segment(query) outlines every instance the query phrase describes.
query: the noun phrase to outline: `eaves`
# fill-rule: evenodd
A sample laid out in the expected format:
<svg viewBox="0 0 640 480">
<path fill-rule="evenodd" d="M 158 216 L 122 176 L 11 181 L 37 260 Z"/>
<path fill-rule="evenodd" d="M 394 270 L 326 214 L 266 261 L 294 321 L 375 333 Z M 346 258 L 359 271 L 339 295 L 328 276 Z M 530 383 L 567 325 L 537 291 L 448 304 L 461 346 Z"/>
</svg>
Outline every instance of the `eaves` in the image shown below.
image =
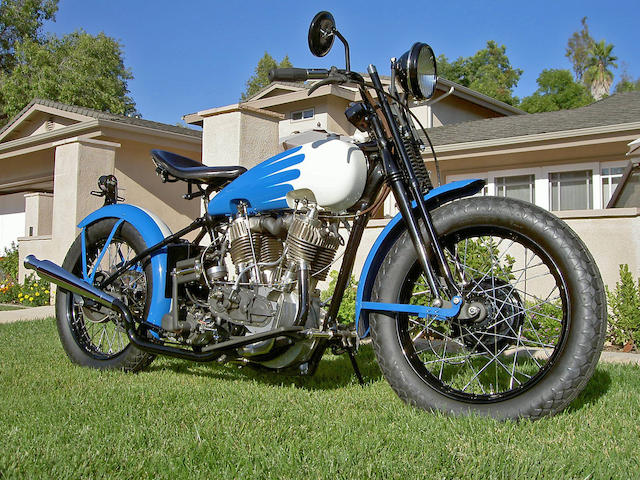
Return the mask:
<svg viewBox="0 0 640 480">
<path fill-rule="evenodd" d="M 581 137 L 640 130 L 640 122 L 634 122 L 622 124 L 608 125 L 578 129 L 550 132 L 528 135 L 473 141 L 474 142 L 461 142 L 453 144 L 436 145 L 434 147 L 437 153 L 452 152 L 466 150 L 479 150 L 528 143 L 535 143 Z"/>
</svg>

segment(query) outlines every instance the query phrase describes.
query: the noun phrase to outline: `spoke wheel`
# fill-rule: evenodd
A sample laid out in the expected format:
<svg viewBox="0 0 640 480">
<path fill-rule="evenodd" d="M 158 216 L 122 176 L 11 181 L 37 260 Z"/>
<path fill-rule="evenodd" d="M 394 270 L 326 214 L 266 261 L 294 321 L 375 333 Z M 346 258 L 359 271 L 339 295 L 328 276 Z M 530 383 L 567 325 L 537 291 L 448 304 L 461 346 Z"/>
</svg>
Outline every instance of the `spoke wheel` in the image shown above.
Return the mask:
<svg viewBox="0 0 640 480">
<path fill-rule="evenodd" d="M 436 321 L 432 318 L 421 319 L 404 315 L 398 318 L 400 340 L 411 364 L 417 373 L 439 390 L 457 399 L 472 402 L 498 402 L 533 386 L 553 364 L 568 331 L 569 316 L 567 306 L 566 288 L 561 274 L 550 258 L 525 236 L 515 231 L 492 227 L 461 229 L 444 239 L 450 264 L 458 282 L 463 288 L 464 307 L 459 317 L 449 322 Z M 432 296 L 417 263 L 410 271 L 401 295 L 402 303 L 429 304 Z"/>
<path fill-rule="evenodd" d="M 56 300 L 56 313 L 58 330 L 65 352 L 74 363 L 95 368 L 106 369 L 140 370 L 150 363 L 154 357 L 137 349 L 130 343 L 121 318 L 116 312 L 77 295 L 58 289 Z M 102 283 L 123 264 L 144 250 L 146 246 L 140 234 L 129 224 L 125 222 L 116 227 L 116 219 L 103 219 L 85 229 L 85 250 L 82 249 L 82 234 L 75 240 L 64 261 L 63 268 L 101 288 Z M 141 321 L 147 316 L 152 288 L 152 276 L 149 261 L 142 261 L 134 265 L 103 289 L 127 305 L 134 319 Z"/>
<path fill-rule="evenodd" d="M 98 305 L 88 305 L 86 301 L 77 295 L 69 296 L 68 301 L 72 302 L 70 324 L 79 344 L 87 354 L 97 359 L 107 359 L 115 357 L 123 351 L 129 343 L 128 336 L 118 315 L 114 312 Z M 136 254 L 131 245 L 119 238 L 115 238 L 105 247 L 104 239 L 88 247 L 87 254 L 87 270 L 95 273 L 95 282 L 98 286 L 128 260 L 134 258 Z M 105 289 L 110 294 L 122 300 L 128 307 L 135 318 L 142 318 L 147 298 L 147 282 L 141 263 L 137 263 Z M 98 256 L 105 250 L 102 259 Z"/>
<path fill-rule="evenodd" d="M 603 285 L 595 262 L 578 237 L 560 219 L 533 205 L 507 198 L 483 197 L 456 201 L 432 211 L 434 224 L 459 290 L 464 301 L 458 317 L 446 321 L 399 314 L 372 313 L 369 318 L 376 357 L 385 376 L 398 395 L 405 401 L 421 408 L 456 414 L 476 414 L 502 418 L 536 418 L 561 411 L 583 389 L 595 369 L 606 332 L 606 304 Z M 372 299 L 379 302 L 433 305 L 434 297 L 418 264 L 415 248 L 405 231 L 399 235 L 386 254 L 373 287 Z"/>
</svg>

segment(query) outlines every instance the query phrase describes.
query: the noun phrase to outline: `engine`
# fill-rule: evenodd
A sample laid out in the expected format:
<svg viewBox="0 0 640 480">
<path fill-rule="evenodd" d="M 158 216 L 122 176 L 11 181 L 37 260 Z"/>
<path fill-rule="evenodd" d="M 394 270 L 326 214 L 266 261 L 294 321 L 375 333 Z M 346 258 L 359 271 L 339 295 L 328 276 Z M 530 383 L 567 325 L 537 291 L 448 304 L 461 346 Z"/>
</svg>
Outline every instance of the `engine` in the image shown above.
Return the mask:
<svg viewBox="0 0 640 480">
<path fill-rule="evenodd" d="M 199 345 L 222 341 L 232 335 L 261 332 L 285 326 L 302 325 L 308 328 L 319 328 L 322 322 L 319 293 L 316 287 L 318 282 L 325 280 L 342 240 L 338 233 L 338 223 L 323 220 L 314 206 L 303 212 L 283 215 L 278 217 L 265 215 L 252 217 L 239 213 L 227 226 L 225 231 L 219 231 L 217 241 L 191 258 L 177 262 L 172 274 L 173 302 L 172 311 L 163 318 L 163 328 L 185 343 Z M 263 357 L 276 348 L 276 341 L 272 339 L 240 349 L 239 354 L 246 357 Z"/>
</svg>

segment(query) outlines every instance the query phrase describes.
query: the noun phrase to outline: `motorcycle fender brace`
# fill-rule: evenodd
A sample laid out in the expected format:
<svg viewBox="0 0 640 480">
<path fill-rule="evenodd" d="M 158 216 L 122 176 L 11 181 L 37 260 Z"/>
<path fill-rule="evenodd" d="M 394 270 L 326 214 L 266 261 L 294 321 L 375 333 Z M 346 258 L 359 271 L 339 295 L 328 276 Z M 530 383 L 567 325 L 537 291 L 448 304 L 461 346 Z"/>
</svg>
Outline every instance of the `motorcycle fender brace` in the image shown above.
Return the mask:
<svg viewBox="0 0 640 480">
<path fill-rule="evenodd" d="M 359 336 L 363 338 L 369 335 L 369 311 L 402 312 L 423 317 L 428 315 L 447 318 L 457 315 L 461 302 L 451 308 L 437 308 L 431 307 L 411 308 L 416 306 L 396 304 L 385 304 L 371 301 L 371 294 L 378 271 L 387 253 L 399 236 L 404 232 L 404 228 L 401 215 L 399 213 L 390 221 L 377 238 L 368 254 L 361 273 L 356 296 L 356 329 Z M 427 208 L 431 210 L 451 201 L 476 194 L 484 188 L 485 182 L 479 178 L 452 182 L 431 190 L 424 197 Z"/>
<path fill-rule="evenodd" d="M 91 224 L 101 219 L 112 218 L 123 220 L 130 224 L 139 232 L 148 248 L 162 241 L 172 233 L 164 222 L 151 213 L 137 206 L 126 204 L 113 204 L 104 206 L 85 217 L 77 226 L 82 229 L 81 233 L 83 240 L 83 258 L 86 258 L 84 249 L 85 237 L 85 228 Z M 167 251 L 166 247 L 158 250 L 151 254 L 151 263 L 153 279 L 151 301 L 147 321 L 160 327 L 162 316 L 169 312 L 171 304 L 171 299 L 166 297 L 167 265 Z M 114 227 L 114 231 L 118 228 L 121 222 L 117 222 Z"/>
</svg>

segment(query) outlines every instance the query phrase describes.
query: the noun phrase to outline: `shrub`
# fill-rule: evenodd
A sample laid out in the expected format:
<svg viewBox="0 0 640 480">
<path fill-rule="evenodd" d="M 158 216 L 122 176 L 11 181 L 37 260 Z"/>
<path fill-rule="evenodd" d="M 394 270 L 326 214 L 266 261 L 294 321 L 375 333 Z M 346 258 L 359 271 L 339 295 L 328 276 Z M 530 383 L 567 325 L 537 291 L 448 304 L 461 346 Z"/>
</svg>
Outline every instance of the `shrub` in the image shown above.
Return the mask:
<svg viewBox="0 0 640 480">
<path fill-rule="evenodd" d="M 18 267 L 19 263 L 18 254 L 18 247 L 13 241 L 10 247 L 4 249 L 4 256 L 0 258 L 0 279 L 4 284 L 9 283 L 16 284 L 18 281 Z"/>
<path fill-rule="evenodd" d="M 619 266 L 620 281 L 616 283 L 615 289 L 611 291 L 606 286 L 607 300 L 609 307 L 609 325 L 608 338 L 613 344 L 620 345 L 624 345 L 632 341 L 637 345 L 640 345 L 640 280 L 635 282 L 627 264 Z"/>
<path fill-rule="evenodd" d="M 355 306 L 358 283 L 352 275 L 350 281 L 346 288 L 338 313 L 338 321 L 341 323 L 351 323 L 355 322 Z M 338 272 L 333 269 L 330 273 L 330 279 L 329 287 L 325 290 L 321 292 L 321 300 L 325 302 L 332 298 L 338 278 Z"/>
<path fill-rule="evenodd" d="M 12 242 L 11 246 L 4 251 L 4 256 L 0 258 L 0 303 L 13 303 L 28 306 L 40 306 L 49 304 L 50 296 L 50 283 L 44 280 L 38 280 L 32 275 L 26 278 L 23 285 L 18 283 L 18 248 L 16 244 Z"/>
</svg>

